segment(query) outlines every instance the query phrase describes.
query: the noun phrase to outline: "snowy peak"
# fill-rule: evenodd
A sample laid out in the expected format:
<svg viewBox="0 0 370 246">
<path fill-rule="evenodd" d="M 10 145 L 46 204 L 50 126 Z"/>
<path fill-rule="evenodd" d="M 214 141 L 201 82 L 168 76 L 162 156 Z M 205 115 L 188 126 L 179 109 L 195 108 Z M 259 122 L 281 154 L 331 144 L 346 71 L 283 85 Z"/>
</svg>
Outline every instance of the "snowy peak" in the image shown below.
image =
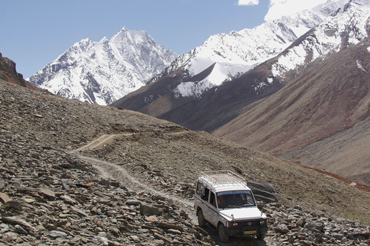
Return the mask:
<svg viewBox="0 0 370 246">
<path fill-rule="evenodd" d="M 159 45 L 144 31 L 132 31 L 124 27 L 115 35 L 109 40 L 105 37 L 98 42 L 94 42 L 87 38 L 76 43 L 54 61 L 45 67 L 30 78 L 31 83 L 35 84 L 56 94 L 69 98 L 73 98 L 103 105 L 107 105 L 146 84 L 149 79 L 160 72 L 174 60 L 178 56 L 173 52 L 165 49 Z"/>
<path fill-rule="evenodd" d="M 340 50 L 357 44 L 369 36 L 370 32 L 370 3 L 360 0 L 354 0 L 348 2 L 340 8 L 331 16 L 327 18 L 308 33 L 292 44 L 292 46 L 283 53 L 279 57 L 272 67 L 272 72 L 275 77 L 286 79 L 286 74 L 292 71 L 296 74 L 298 74 L 300 68 L 304 67 L 318 59 L 321 60 L 325 59 L 329 54 L 339 52 Z"/>
<path fill-rule="evenodd" d="M 118 47 L 129 44 L 136 46 L 141 45 L 146 42 L 154 43 L 153 42 L 155 41 L 144 31 L 139 31 L 129 30 L 125 27 L 124 27 L 115 35 L 111 38 L 110 43 L 114 44 Z"/>
<path fill-rule="evenodd" d="M 325 4 L 321 5 L 311 10 L 304 10 L 298 13 L 275 20 L 269 21 L 259 26 L 252 29 L 244 29 L 240 31 L 233 31 L 228 34 L 221 34 L 213 35 L 200 46 L 188 53 L 178 57 L 161 75 L 151 80 L 154 81 L 164 77 L 180 68 L 184 71 L 183 81 L 174 91 L 175 97 L 200 97 L 203 93 L 212 88 L 221 85 L 224 81 L 229 81 L 237 77 L 278 54 L 288 47 L 298 38 L 320 23 L 329 16 L 336 13 L 341 7 L 341 1 L 329 1 Z M 212 65 L 214 70 L 204 80 L 191 83 L 188 79 L 211 67 Z"/>
<path fill-rule="evenodd" d="M 315 12 L 325 17 L 328 17 L 333 15 L 340 9 L 345 5 L 345 3 L 349 1 L 350 0 L 327 0 L 326 2 L 317 6 L 311 9 Z"/>
</svg>

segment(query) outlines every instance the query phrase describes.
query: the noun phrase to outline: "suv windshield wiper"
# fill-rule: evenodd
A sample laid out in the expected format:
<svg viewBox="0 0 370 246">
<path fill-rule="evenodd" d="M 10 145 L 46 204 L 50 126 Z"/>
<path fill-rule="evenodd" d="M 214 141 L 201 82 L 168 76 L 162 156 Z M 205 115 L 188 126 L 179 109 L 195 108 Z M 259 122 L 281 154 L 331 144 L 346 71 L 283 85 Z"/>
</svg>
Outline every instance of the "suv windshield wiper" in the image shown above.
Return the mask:
<svg viewBox="0 0 370 246">
<path fill-rule="evenodd" d="M 241 206 L 239 205 L 228 205 L 227 208 L 239 208 Z"/>
<path fill-rule="evenodd" d="M 253 206 L 255 205 L 250 203 L 246 203 L 241 205 L 243 207 L 248 207 Z"/>
<path fill-rule="evenodd" d="M 229 205 L 225 207 L 223 207 L 223 209 L 226 208 L 236 208 L 247 207 L 254 206 L 254 204 L 246 203 L 245 204 L 237 205 Z"/>
</svg>

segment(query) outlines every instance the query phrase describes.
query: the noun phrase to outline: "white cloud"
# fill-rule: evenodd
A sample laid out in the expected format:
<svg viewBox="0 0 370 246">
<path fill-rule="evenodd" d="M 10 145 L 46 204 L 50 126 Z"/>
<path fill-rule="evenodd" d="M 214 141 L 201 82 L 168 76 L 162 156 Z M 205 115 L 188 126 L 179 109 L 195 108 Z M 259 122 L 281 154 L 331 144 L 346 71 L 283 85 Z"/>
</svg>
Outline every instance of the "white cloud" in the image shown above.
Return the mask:
<svg viewBox="0 0 370 246">
<path fill-rule="evenodd" d="M 309 9 L 321 4 L 325 3 L 327 0 L 308 0 L 310 1 L 304 0 L 270 0 L 270 7 L 267 14 L 266 13 L 265 19 L 266 21 L 275 19 L 279 18 L 284 15 L 289 15 L 297 12 L 304 9 Z M 239 0 L 240 3 L 241 0 Z"/>
<path fill-rule="evenodd" d="M 238 5 L 257 5 L 259 4 L 259 0 L 239 0 L 238 3 Z"/>
</svg>

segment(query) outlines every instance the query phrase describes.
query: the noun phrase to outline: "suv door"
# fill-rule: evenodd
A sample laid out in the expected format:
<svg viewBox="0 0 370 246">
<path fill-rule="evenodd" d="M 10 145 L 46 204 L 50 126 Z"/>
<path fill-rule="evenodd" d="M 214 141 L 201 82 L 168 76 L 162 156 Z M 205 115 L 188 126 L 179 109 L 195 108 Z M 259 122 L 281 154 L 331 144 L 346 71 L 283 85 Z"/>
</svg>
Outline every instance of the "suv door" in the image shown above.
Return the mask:
<svg viewBox="0 0 370 246">
<path fill-rule="evenodd" d="M 201 182 L 198 181 L 197 183 L 195 197 L 195 203 L 197 211 L 197 215 L 199 218 L 198 209 L 199 207 L 202 213 L 201 218 L 202 216 L 204 220 L 206 216 L 205 214 L 207 210 L 208 205 L 207 207 L 209 196 L 209 189 L 205 187 L 205 185 Z M 202 219 L 201 220 L 202 222 Z"/>
<path fill-rule="evenodd" d="M 214 225 L 215 223 L 217 226 L 217 218 L 218 212 L 217 214 L 216 198 L 215 193 L 205 186 L 202 182 L 198 182 L 196 188 L 196 193 L 195 202 L 197 207 L 201 208 L 204 219 Z M 196 215 L 199 217 L 199 214 Z"/>
<path fill-rule="evenodd" d="M 211 223 L 212 225 L 217 226 L 218 220 L 218 212 L 217 205 L 216 196 L 214 192 L 210 192 L 210 197 L 208 205 L 207 214 L 207 221 Z"/>
</svg>

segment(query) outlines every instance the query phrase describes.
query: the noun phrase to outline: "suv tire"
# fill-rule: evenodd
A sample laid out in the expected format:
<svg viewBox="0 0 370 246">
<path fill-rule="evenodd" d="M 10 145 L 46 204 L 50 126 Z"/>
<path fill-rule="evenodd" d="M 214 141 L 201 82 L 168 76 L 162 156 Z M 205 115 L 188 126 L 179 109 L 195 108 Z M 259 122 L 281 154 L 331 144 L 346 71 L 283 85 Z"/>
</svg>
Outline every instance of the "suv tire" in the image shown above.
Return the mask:
<svg viewBox="0 0 370 246">
<path fill-rule="evenodd" d="M 197 214 L 199 227 L 205 227 L 206 225 L 206 219 L 205 221 L 203 213 L 201 209 L 199 209 Z"/>
<path fill-rule="evenodd" d="M 229 236 L 226 231 L 223 224 L 222 223 L 220 224 L 219 225 L 217 229 L 218 233 L 218 236 L 221 242 L 226 243 L 228 242 L 229 238 Z"/>
</svg>

